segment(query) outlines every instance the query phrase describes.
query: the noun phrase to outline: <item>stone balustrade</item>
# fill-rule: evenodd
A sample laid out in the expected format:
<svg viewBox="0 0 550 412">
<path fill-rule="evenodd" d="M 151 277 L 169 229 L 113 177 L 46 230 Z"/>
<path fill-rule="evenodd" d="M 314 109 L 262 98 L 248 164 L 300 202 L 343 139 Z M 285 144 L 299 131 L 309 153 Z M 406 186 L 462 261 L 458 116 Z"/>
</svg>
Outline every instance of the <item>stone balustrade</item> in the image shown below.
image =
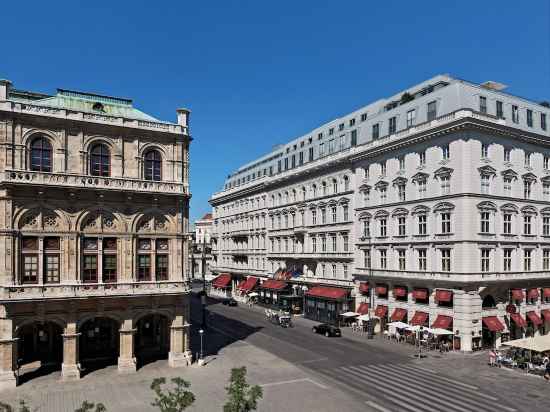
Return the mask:
<svg viewBox="0 0 550 412">
<path fill-rule="evenodd" d="M 186 293 L 190 293 L 190 286 L 188 282 L 184 281 L 156 281 L 154 282 L 131 282 L 109 283 L 87 283 L 28 285 L 30 284 L 14 285 L 4 285 L 0 286 L 0 300 L 18 300 L 51 299 L 82 297 L 125 296 Z"/>
<path fill-rule="evenodd" d="M 128 178 L 106 177 L 83 175 L 64 173 L 51 173 L 34 171 L 18 170 L 6 170 L 1 177 L 3 183 L 10 183 L 34 185 L 55 186 L 69 188 L 88 188 L 104 190 L 124 191 L 146 193 L 158 193 L 180 195 L 188 194 L 188 189 L 187 185 L 177 182 L 152 181 Z"/>
</svg>

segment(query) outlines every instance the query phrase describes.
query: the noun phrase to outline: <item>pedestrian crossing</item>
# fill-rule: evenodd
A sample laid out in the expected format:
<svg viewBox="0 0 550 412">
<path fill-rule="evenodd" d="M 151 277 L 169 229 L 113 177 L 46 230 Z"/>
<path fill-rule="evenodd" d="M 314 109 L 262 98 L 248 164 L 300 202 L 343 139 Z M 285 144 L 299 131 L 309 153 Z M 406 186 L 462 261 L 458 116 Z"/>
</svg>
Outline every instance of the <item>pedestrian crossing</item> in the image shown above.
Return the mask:
<svg viewBox="0 0 550 412">
<path fill-rule="evenodd" d="M 406 364 L 376 364 L 343 366 L 335 369 L 324 369 L 322 372 L 341 384 L 355 390 L 355 392 L 363 394 L 367 400 L 366 404 L 381 411 L 389 411 L 432 412 L 436 411 L 455 412 L 474 412 L 499 410 L 509 412 L 513 412 L 517 410 L 502 404 L 498 398 L 478 387 L 444 376 L 438 372 L 423 368 L 411 363 Z"/>
</svg>

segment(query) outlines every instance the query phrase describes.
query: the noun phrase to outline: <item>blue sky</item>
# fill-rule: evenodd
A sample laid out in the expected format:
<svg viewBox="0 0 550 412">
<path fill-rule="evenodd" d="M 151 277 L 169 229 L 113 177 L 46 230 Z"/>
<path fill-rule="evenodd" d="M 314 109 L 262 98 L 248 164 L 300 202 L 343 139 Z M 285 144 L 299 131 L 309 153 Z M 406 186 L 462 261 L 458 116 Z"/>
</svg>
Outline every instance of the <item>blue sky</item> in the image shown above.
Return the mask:
<svg viewBox="0 0 550 412">
<path fill-rule="evenodd" d="M 17 88 L 47 92 L 59 87 L 133 98 L 137 107 L 161 119 L 175 121 L 175 108 L 183 106 L 192 109 L 191 190 L 191 218 L 196 219 L 209 210 L 208 198 L 221 188 L 225 176 L 239 166 L 269 151 L 273 145 L 290 140 L 327 121 L 440 73 L 446 73 L 477 82 L 496 80 L 509 85 L 509 92 L 536 100 L 550 100 L 550 4 L 547 0 L 442 2 L 438 1 L 269 1 L 98 1 L 6 2 L 2 6 L 2 51 L 0 59 L 0 77 L 12 80 Z"/>
</svg>

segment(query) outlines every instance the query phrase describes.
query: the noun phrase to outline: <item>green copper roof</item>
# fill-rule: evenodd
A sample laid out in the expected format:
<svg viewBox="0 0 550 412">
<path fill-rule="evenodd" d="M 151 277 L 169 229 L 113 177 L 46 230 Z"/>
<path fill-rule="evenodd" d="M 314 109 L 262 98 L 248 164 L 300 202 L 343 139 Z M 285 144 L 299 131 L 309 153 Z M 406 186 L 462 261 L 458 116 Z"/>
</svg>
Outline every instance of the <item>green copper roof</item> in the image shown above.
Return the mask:
<svg viewBox="0 0 550 412">
<path fill-rule="evenodd" d="M 132 100 L 123 98 L 114 97 L 61 89 L 57 89 L 56 96 L 40 96 L 40 97 L 28 95 L 24 92 L 16 91 L 10 94 L 10 100 L 17 101 L 23 103 L 29 103 L 34 105 L 65 109 L 76 111 L 138 120 L 167 123 L 159 120 L 133 107 Z"/>
</svg>

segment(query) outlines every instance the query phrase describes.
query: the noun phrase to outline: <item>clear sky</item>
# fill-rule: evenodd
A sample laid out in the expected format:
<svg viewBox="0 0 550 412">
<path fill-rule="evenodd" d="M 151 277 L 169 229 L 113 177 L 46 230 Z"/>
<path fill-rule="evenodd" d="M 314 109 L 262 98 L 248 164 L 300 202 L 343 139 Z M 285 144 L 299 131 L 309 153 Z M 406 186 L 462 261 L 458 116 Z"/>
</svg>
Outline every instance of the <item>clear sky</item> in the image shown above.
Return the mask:
<svg viewBox="0 0 550 412">
<path fill-rule="evenodd" d="M 299 136 L 325 122 L 440 73 L 445 73 L 476 82 L 494 80 L 510 85 L 508 91 L 537 101 L 550 99 L 550 0 L 374 1 L 285 1 L 206 1 L 102 1 L 6 1 L 2 3 L 2 48 L 0 54 L 0 77 L 12 80 L 17 88 L 53 93 L 58 87 L 132 98 L 138 108 L 161 119 L 175 121 L 175 109 L 182 106 L 191 109 L 192 142 L 191 153 L 191 220 L 211 210 L 208 202 L 210 195 L 222 187 L 224 177 L 240 165 L 268 152 L 273 146 Z"/>
</svg>

